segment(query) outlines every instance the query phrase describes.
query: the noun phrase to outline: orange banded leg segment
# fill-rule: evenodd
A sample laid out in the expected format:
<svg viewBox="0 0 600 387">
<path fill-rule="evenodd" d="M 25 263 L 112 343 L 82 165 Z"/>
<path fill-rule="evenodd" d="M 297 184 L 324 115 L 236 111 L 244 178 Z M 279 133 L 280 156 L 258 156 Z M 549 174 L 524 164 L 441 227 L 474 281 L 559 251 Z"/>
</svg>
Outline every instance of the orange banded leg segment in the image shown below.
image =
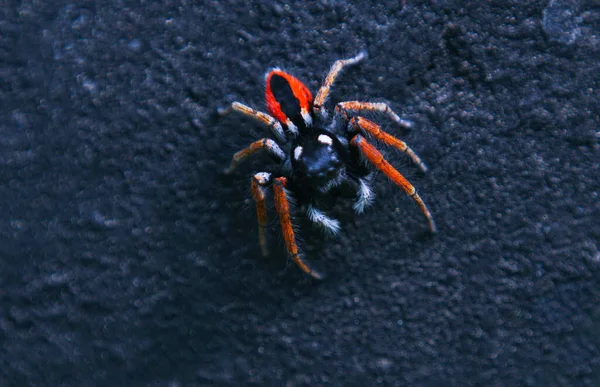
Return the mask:
<svg viewBox="0 0 600 387">
<path fill-rule="evenodd" d="M 264 149 L 279 159 L 283 161 L 285 159 L 285 155 L 283 151 L 277 144 L 273 139 L 263 138 L 252 143 L 247 147 L 235 153 L 231 162 L 230 167 L 224 170 L 224 174 L 229 174 L 233 172 L 240 163 L 249 157 Z"/>
<path fill-rule="evenodd" d="M 280 122 L 273 117 L 268 114 L 258 111 L 246 105 L 242 104 L 238 102 L 233 102 L 230 108 L 250 117 L 257 121 L 262 123 L 270 128 L 272 132 L 276 137 L 279 141 L 284 142 L 286 138 L 284 131 Z"/>
<path fill-rule="evenodd" d="M 262 172 L 254 175 L 251 180 L 251 193 L 256 205 L 257 218 L 259 227 L 259 240 L 263 256 L 268 256 L 268 250 L 266 238 L 266 227 L 268 222 L 267 217 L 266 196 L 263 187 L 269 183 L 270 179 L 270 173 Z"/>
<path fill-rule="evenodd" d="M 359 53 L 359 54 L 352 58 L 339 60 L 334 63 L 325 80 L 319 90 L 314 100 L 313 107 L 314 111 L 318 114 L 323 115 L 322 107 L 326 100 L 329 94 L 332 85 L 342 69 L 346 66 L 355 64 L 366 58 L 367 54 L 363 51 Z"/>
<path fill-rule="evenodd" d="M 351 127 L 359 131 L 362 131 L 372 136 L 377 140 L 387 145 L 395 148 L 407 154 L 419 167 L 423 172 L 427 172 L 427 167 L 416 153 L 404 142 L 384 131 L 375 123 L 362 117 L 356 117 L 351 119 L 350 123 Z"/>
<path fill-rule="evenodd" d="M 392 166 L 387 162 L 379 151 L 365 140 L 361 135 L 355 135 L 351 141 L 351 145 L 358 147 L 367 160 L 376 168 L 385 174 L 393 182 L 401 188 L 413 199 L 427 219 L 429 228 L 432 233 L 436 233 L 436 226 L 431 214 L 422 200 L 417 193 L 413 185 L 401 174 Z"/>
<path fill-rule="evenodd" d="M 300 256 L 299 250 L 296 242 L 291 220 L 290 209 L 289 203 L 285 189 L 288 180 L 284 177 L 277 177 L 273 183 L 274 199 L 276 210 L 278 214 L 286 247 L 294 263 L 298 266 L 306 273 L 317 279 L 323 278 L 320 274 L 314 271 L 304 262 Z"/>
<path fill-rule="evenodd" d="M 354 101 L 348 101 L 346 102 L 342 102 L 337 104 L 336 109 L 337 111 L 339 109 L 347 111 L 353 111 L 357 112 L 362 110 L 380 112 L 385 114 L 395 122 L 399 125 L 403 127 L 408 129 L 413 126 L 411 122 L 403 119 L 398 116 L 387 104 L 383 103 L 374 103 Z"/>
</svg>

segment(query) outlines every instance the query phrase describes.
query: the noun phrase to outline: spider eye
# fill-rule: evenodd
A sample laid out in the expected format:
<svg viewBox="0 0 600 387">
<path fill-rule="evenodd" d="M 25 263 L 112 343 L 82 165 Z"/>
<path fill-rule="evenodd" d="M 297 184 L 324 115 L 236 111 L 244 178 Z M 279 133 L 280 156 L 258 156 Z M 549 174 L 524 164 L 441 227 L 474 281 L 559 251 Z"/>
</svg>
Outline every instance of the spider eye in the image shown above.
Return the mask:
<svg viewBox="0 0 600 387">
<path fill-rule="evenodd" d="M 323 134 L 322 134 L 318 136 L 318 142 L 322 144 L 328 145 L 332 145 L 333 143 L 333 142 L 332 138 L 327 135 Z"/>
</svg>

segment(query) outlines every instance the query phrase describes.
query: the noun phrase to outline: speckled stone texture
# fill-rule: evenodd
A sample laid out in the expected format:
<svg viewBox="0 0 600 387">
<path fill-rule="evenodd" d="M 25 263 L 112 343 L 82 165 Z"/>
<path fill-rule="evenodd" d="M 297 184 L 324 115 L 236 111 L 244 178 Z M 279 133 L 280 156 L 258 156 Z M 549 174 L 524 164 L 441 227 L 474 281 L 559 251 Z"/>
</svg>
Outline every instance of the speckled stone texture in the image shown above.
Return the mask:
<svg viewBox="0 0 600 387">
<path fill-rule="evenodd" d="M 0 386 L 322 386 L 599 386 L 600 376 L 600 6 L 593 0 L 411 1 L 335 1 L 283 3 L 268 1 L 6 1 L 0 8 Z M 273 256 L 261 258 L 248 177 L 269 159 L 259 158 L 226 179 L 219 173 L 236 150 L 267 132 L 246 118 L 216 113 L 235 100 L 263 108 L 263 73 L 272 66 L 286 68 L 316 91 L 333 60 L 354 55 L 361 49 L 369 50 L 369 60 L 342 73 L 331 100 L 387 101 L 400 115 L 417 123 L 412 131 L 400 131 L 382 117 L 377 121 L 409 143 L 431 168 L 424 176 L 402 155 L 387 151 L 390 160 L 416 185 L 439 225 L 439 235 L 430 238 L 418 209 L 380 174 L 375 187 L 378 201 L 364 216 L 353 216 L 343 201 L 336 211 L 343 221 L 342 237 L 328 240 L 298 216 L 306 256 L 329 274 L 322 283 L 309 279 L 285 259 L 274 213 L 270 211 Z"/>
</svg>

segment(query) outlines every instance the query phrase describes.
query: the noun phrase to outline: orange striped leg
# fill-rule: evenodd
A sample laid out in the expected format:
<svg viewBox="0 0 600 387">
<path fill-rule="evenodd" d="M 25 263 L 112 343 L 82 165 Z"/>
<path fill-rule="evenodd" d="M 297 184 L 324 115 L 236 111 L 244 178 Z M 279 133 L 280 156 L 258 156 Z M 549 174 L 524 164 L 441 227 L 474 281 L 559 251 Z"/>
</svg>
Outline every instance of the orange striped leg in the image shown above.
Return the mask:
<svg viewBox="0 0 600 387">
<path fill-rule="evenodd" d="M 252 143 L 247 147 L 235 153 L 229 168 L 225 169 L 224 172 L 225 174 L 229 174 L 233 172 L 240 163 L 249 157 L 255 154 L 260 150 L 264 149 L 282 161 L 285 159 L 285 155 L 283 151 L 277 144 L 273 139 L 263 138 Z"/>
<path fill-rule="evenodd" d="M 378 125 L 371 121 L 359 116 L 351 119 L 350 126 L 354 129 L 371 135 L 377 140 L 397 149 L 407 154 L 412 159 L 414 163 L 418 165 L 423 172 L 427 172 L 427 167 L 413 150 L 408 147 L 406 143 L 389 134 L 382 130 Z"/>
<path fill-rule="evenodd" d="M 314 271 L 302 260 L 295 240 L 295 236 L 291 221 L 290 208 L 285 189 L 288 180 L 284 177 L 279 177 L 275 179 L 273 186 L 275 207 L 278 214 L 287 250 L 291 256 L 294 263 L 296 264 L 306 273 L 317 279 L 323 278 L 320 274 Z"/>
<path fill-rule="evenodd" d="M 339 112 L 339 110 L 349 111 L 353 111 L 357 112 L 363 110 L 380 112 L 385 114 L 395 122 L 399 125 L 403 127 L 408 129 L 413 126 L 411 122 L 403 119 L 398 116 L 387 104 L 383 103 L 374 103 L 354 101 L 340 102 L 336 107 L 336 111 Z"/>
<path fill-rule="evenodd" d="M 334 63 L 324 82 L 320 88 L 314 101 L 313 106 L 314 111 L 318 114 L 324 115 L 325 111 L 322 111 L 323 104 L 324 104 L 329 94 L 332 85 L 340 72 L 345 66 L 349 65 L 353 65 L 357 63 L 366 58 L 367 55 L 365 51 L 359 53 L 359 54 L 352 58 L 339 60 Z"/>
<path fill-rule="evenodd" d="M 266 239 L 267 213 L 265 192 L 263 187 L 269 183 L 271 174 L 266 172 L 261 172 L 254 175 L 251 180 L 251 193 L 256 205 L 256 210 L 259 229 L 259 240 L 263 256 L 268 256 L 268 249 Z"/>
<path fill-rule="evenodd" d="M 284 131 L 280 122 L 273 117 L 265 113 L 256 110 L 246 105 L 242 104 L 238 102 L 233 102 L 230 108 L 225 111 L 225 113 L 230 111 L 232 109 L 252 118 L 257 121 L 269 127 L 273 133 L 279 141 L 284 142 L 286 138 Z"/>
<path fill-rule="evenodd" d="M 405 191 L 416 203 L 428 221 L 429 228 L 432 233 L 436 233 L 436 226 L 431 214 L 411 183 L 406 180 L 403 175 L 399 173 L 396 169 L 387 162 L 379 151 L 372 145 L 367 142 L 361 135 L 358 134 L 351 139 L 351 144 L 359 148 L 361 152 L 370 163 L 379 170 L 383 172 L 389 179 Z"/>
</svg>

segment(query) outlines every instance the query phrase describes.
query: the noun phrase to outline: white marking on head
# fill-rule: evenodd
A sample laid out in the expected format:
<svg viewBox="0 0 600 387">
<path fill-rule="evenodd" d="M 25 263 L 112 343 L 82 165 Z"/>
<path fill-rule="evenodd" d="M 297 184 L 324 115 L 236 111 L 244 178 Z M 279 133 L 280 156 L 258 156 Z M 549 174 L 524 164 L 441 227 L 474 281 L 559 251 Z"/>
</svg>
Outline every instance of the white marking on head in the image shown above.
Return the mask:
<svg viewBox="0 0 600 387">
<path fill-rule="evenodd" d="M 306 125 L 307 126 L 311 126 L 312 124 L 312 118 L 308 112 L 304 109 L 302 109 L 301 112 L 301 114 Z"/>
<path fill-rule="evenodd" d="M 295 160 L 299 160 L 302 154 L 303 150 L 304 149 L 300 146 L 297 146 L 294 150 L 294 156 Z"/>
<path fill-rule="evenodd" d="M 323 134 L 319 135 L 317 140 L 322 144 L 331 145 L 332 145 L 333 141 L 331 137 L 330 137 L 326 135 Z"/>
<path fill-rule="evenodd" d="M 315 208 L 311 205 L 308 205 L 307 214 L 310 220 L 323 228 L 323 230 L 335 235 L 339 233 L 341 227 L 339 221 L 335 219 L 331 218 L 319 210 Z"/>
</svg>

